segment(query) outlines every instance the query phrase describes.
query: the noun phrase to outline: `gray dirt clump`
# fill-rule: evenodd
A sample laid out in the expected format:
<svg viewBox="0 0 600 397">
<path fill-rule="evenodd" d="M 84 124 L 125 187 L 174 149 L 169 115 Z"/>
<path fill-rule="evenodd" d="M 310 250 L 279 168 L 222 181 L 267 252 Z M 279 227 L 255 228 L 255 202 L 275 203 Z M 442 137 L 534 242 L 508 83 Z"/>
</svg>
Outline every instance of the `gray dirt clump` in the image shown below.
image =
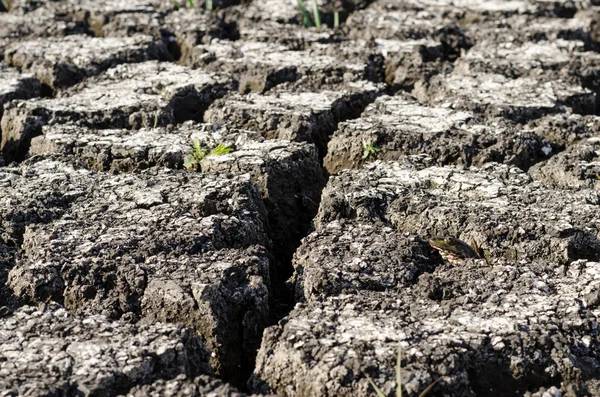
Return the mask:
<svg viewBox="0 0 600 397">
<path fill-rule="evenodd" d="M 480 260 L 470 260 L 459 267 L 446 263 L 419 277 L 418 284 L 388 291 L 361 291 L 327 297 L 329 290 L 319 290 L 326 294 L 309 303 L 297 305 L 285 321 L 266 330 L 251 384 L 253 391 L 269 391 L 288 396 L 373 396 L 373 391 L 365 377 L 367 373 L 389 396 L 395 391 L 394 372 L 398 343 L 402 349 L 402 385 L 405 392 L 417 396 L 433 381 L 440 379 L 432 392 L 455 396 L 524 394 L 554 387 L 569 396 L 596 395 L 600 339 L 597 334 L 599 262 L 575 261 L 567 269 L 553 262 L 500 261 L 491 266 Z M 356 253 L 363 247 L 367 255 L 360 255 L 356 260 L 369 260 L 369 251 L 363 242 L 356 242 Z M 330 261 L 339 258 L 337 251 L 338 244 L 334 242 L 330 250 Z M 348 271 L 360 276 L 364 271 L 357 267 Z M 319 250 L 317 241 L 306 245 Z M 393 255 L 393 251 L 382 250 L 382 255 Z M 340 279 L 339 287 L 343 287 L 345 279 Z"/>
<path fill-rule="evenodd" d="M 360 291 L 381 291 L 403 289 L 417 282 L 419 276 L 426 271 L 434 270 L 430 260 L 431 250 L 427 244 L 417 236 L 405 234 L 387 226 L 334 221 L 306 237 L 294 255 L 293 263 L 295 270 L 294 276 L 297 301 L 306 301 L 313 302 L 324 296 L 340 295 Z M 332 256 L 332 247 L 336 254 Z"/>
<path fill-rule="evenodd" d="M 470 49 L 455 62 L 455 71 L 460 74 L 473 75 L 484 73 L 492 73 L 501 74 L 507 77 L 513 78 L 530 75 L 535 75 L 539 78 L 541 74 L 547 71 L 559 70 L 568 66 L 572 58 L 577 52 L 582 54 L 585 48 L 583 42 L 570 40 L 559 39 L 552 41 L 528 42 L 521 44 L 509 42 L 481 41 Z"/>
<path fill-rule="evenodd" d="M 371 7 L 352 14 L 346 22 L 349 30 L 348 37 L 357 40 L 398 40 L 404 42 L 425 39 L 440 42 L 443 50 L 442 55 L 443 59 L 455 60 L 460 54 L 462 50 L 468 48 L 474 44 L 457 25 L 455 20 L 448 15 L 438 10 L 433 11 L 418 9 L 392 10 L 383 10 Z"/>
<path fill-rule="evenodd" d="M 30 74 L 25 74 L 19 73 L 16 69 L 8 67 L 5 63 L 0 63 L 0 117 L 1 119 L 4 109 L 4 105 L 9 102 L 16 99 L 26 99 L 40 96 L 41 86 L 40 82 Z M 2 131 L 0 128 L 0 138 Z"/>
<path fill-rule="evenodd" d="M 493 163 L 468 170 L 457 167 L 432 167 L 420 169 L 409 163 L 403 164 L 377 162 L 367 168 L 355 171 L 344 171 L 331 178 L 322 195 L 321 205 L 315 223 L 317 230 L 335 219 L 353 219 L 358 221 L 381 222 L 403 231 L 428 237 L 452 235 L 468 242 L 473 240 L 485 249 L 491 258 L 506 258 L 510 260 L 529 258 L 567 263 L 580 259 L 596 260 L 600 258 L 600 225 L 597 215 L 599 199 L 597 192 L 583 189 L 571 192 L 550 189 L 532 181 L 531 177 L 515 167 Z"/>
<path fill-rule="evenodd" d="M 294 82 L 308 89 L 315 87 L 322 89 L 339 86 L 366 78 L 367 65 L 359 62 L 355 63 L 345 62 L 333 56 L 313 53 L 307 50 L 299 51 L 282 45 L 257 42 L 231 42 L 214 40 L 209 44 L 194 46 L 187 64 L 192 67 L 198 67 L 217 72 L 226 72 L 239 80 L 239 93 L 256 92 L 264 92 L 281 83 L 288 82 Z"/>
<path fill-rule="evenodd" d="M 456 74 L 434 76 L 427 84 L 416 84 L 413 93 L 419 99 L 434 105 L 447 106 L 458 109 L 484 114 L 489 117 L 503 117 L 520 122 L 525 122 L 551 113 L 566 112 L 570 111 L 581 114 L 594 114 L 596 105 L 595 95 L 588 89 L 559 80 L 545 82 L 529 77 L 521 77 L 513 80 L 498 74 L 480 74 L 476 76 L 468 76 Z"/>
<path fill-rule="evenodd" d="M 277 44 L 289 47 L 294 50 L 305 50 L 309 48 L 311 44 L 318 43 L 326 44 L 335 42 L 334 31 L 327 29 L 298 29 L 298 25 L 294 24 L 284 24 L 271 21 L 264 21 L 259 24 L 251 21 L 242 19 L 237 21 L 241 41 Z"/>
<path fill-rule="evenodd" d="M 592 138 L 600 135 L 600 117 L 591 115 L 583 115 L 565 113 L 561 114 L 553 114 L 531 121 L 527 126 L 531 131 L 546 138 L 558 151 L 563 150 L 567 146 L 578 142 L 583 139 Z"/>
<path fill-rule="evenodd" d="M 31 138 L 41 134 L 41 127 L 49 122 L 60 124 L 73 124 L 102 129 L 116 128 L 137 129 L 144 127 L 161 126 L 187 120 L 201 120 L 205 109 L 217 98 L 225 95 L 228 79 L 199 70 L 192 70 L 175 64 L 150 61 L 145 63 L 119 65 L 94 78 L 90 79 L 74 87 L 59 98 L 41 99 L 23 102 L 14 101 L 7 105 L 1 122 L 2 134 L 2 149 L 9 160 L 22 158 L 28 149 Z"/>
<path fill-rule="evenodd" d="M 180 374 L 178 377 L 170 380 L 159 380 L 153 383 L 135 387 L 122 396 L 125 397 L 162 397 L 166 396 L 173 397 L 248 397 L 248 395 L 239 391 L 232 386 L 208 375 L 201 375 L 191 380 Z"/>
<path fill-rule="evenodd" d="M 304 143 L 275 140 L 269 140 L 261 143 L 247 143 L 228 155 L 206 157 L 201 164 L 203 172 L 213 173 L 236 174 L 242 172 L 251 174 L 253 181 L 262 192 L 272 233 L 273 247 L 273 253 L 287 263 L 300 241 L 310 229 L 318 208 L 321 192 L 326 183 L 326 177 L 320 164 L 317 149 L 312 145 Z"/>
<path fill-rule="evenodd" d="M 500 119 L 485 121 L 472 112 L 459 111 L 443 107 L 425 105 L 406 95 L 401 95 L 393 97 L 382 96 L 366 108 L 361 117 L 340 123 L 329 141 L 327 155 L 324 160 L 324 165 L 331 174 L 347 168 L 354 168 L 376 159 L 389 160 L 398 160 L 408 155 L 427 154 L 439 165 L 455 164 L 478 165 L 492 161 L 515 165 L 525 170 L 535 163 L 547 159 L 552 152 L 552 146 L 542 137 L 520 126 L 509 123 Z"/>
<path fill-rule="evenodd" d="M 566 40 L 580 41 L 584 43 L 587 49 L 592 49 L 595 45 L 595 33 L 596 25 L 594 21 L 594 17 L 580 13 L 574 18 L 558 18 L 528 14 L 519 14 L 500 19 L 490 19 L 474 18 L 473 23 L 464 27 L 465 34 L 475 42 L 489 41 L 498 43 L 513 41 L 520 44 L 530 42 L 535 43 L 539 42 L 543 45 L 546 40 L 550 42 L 561 39 Z"/>
<path fill-rule="evenodd" d="M 529 171 L 530 175 L 536 180 L 542 181 L 545 185 L 561 187 L 580 188 L 590 188 L 598 191 L 600 184 L 600 138 L 599 136 L 584 140 L 580 143 L 569 146 L 566 150 L 557 154 L 544 163 L 540 163 L 532 167 Z"/>
<path fill-rule="evenodd" d="M 59 154 L 65 156 L 75 156 L 88 164 L 92 169 L 120 173 L 146 169 L 155 166 L 182 169 L 185 161 L 189 158 L 192 142 L 197 139 L 199 144 L 209 150 L 220 144 L 228 146 L 234 151 L 226 155 L 213 155 L 205 157 L 198 165 L 200 171 L 204 173 L 237 175 L 248 173 L 261 192 L 268 213 L 271 230 L 279 230 L 271 235 L 278 258 L 284 256 L 289 260 L 301 238 L 305 236 L 317 211 L 321 190 L 327 182 L 314 146 L 306 143 L 275 140 L 265 140 L 257 133 L 244 130 L 228 129 L 221 125 L 186 122 L 177 128 L 160 127 L 135 131 L 125 130 L 97 130 L 69 125 L 51 125 L 42 127 L 44 135 L 33 138 L 29 155 Z"/>
<path fill-rule="evenodd" d="M 367 104 L 373 101 L 380 93 L 380 87 L 370 82 L 348 83 L 348 88 L 342 91 L 302 92 L 287 92 L 283 87 L 281 91 L 271 91 L 266 96 L 253 93 L 248 95 L 234 94 L 217 101 L 207 111 L 205 115 L 205 121 L 213 123 L 222 123 L 231 127 L 261 132 L 266 139 L 283 139 L 287 140 L 314 143 L 317 147 L 321 156 L 325 154 L 327 141 L 339 122 L 349 118 L 358 116 Z"/>
<path fill-rule="evenodd" d="M 236 40 L 239 38 L 239 34 L 236 22 L 226 22 L 222 19 L 217 17 L 214 13 L 208 12 L 198 8 L 191 9 L 187 8 L 172 12 L 165 17 L 164 24 L 169 36 L 173 37 L 179 48 L 180 58 L 185 64 L 192 54 L 193 48 L 199 44 L 209 44 L 213 39 Z"/>
<path fill-rule="evenodd" d="M 256 25 L 260 25 L 264 22 L 276 22 L 280 24 L 290 24 L 299 25 L 303 24 L 303 18 L 299 11 L 297 2 L 289 0 L 284 1 L 274 0 L 266 0 L 259 2 L 253 2 L 236 7 L 232 11 L 233 15 L 242 14 L 243 18 Z M 351 0 L 347 1 L 331 0 L 318 0 L 317 4 L 321 15 L 322 23 L 333 27 L 333 13 L 337 11 L 340 16 L 340 22 L 344 22 L 347 16 L 351 12 L 364 8 L 374 0 Z M 312 11 L 312 3 L 307 2 L 306 7 Z"/>
<path fill-rule="evenodd" d="M 22 245 L 23 235 L 27 227 L 34 224 L 48 223 L 61 217 L 67 212 L 74 201 L 85 194 L 93 180 L 93 175 L 89 170 L 74 167 L 67 161 L 45 161 L 33 166 L 35 159 L 31 159 L 31 166 L 19 167 L 5 167 L 0 170 L 0 241 L 4 244 L 11 244 L 16 247 Z"/>
<path fill-rule="evenodd" d="M 46 2 L 43 6 L 23 12 L 16 11 L 9 13 L 0 12 L 0 59 L 3 58 L 5 48 L 12 43 L 22 40 L 29 40 L 42 37 L 63 37 L 72 34 L 83 34 L 87 32 L 87 27 L 82 21 L 64 14 L 56 10 L 52 7 L 50 2 Z M 27 5 L 33 5 L 32 1 Z"/>
<path fill-rule="evenodd" d="M 194 335 L 191 329 L 169 324 L 133 325 L 108 319 L 99 315 L 84 317 L 72 315 L 60 306 L 54 304 L 40 310 L 26 305 L 11 315 L 1 318 L 0 347 L 0 387 L 6 395 L 48 396 L 53 395 L 70 395 L 109 396 L 128 391 L 131 387 L 153 382 L 157 379 L 171 379 L 181 374 L 191 376 L 211 372 L 207 365 L 208 353 L 199 338 Z"/>
<path fill-rule="evenodd" d="M 124 36 L 137 33 L 152 34 L 159 30 L 165 13 L 173 7 L 173 3 L 159 0 L 112 0 L 100 2 L 92 0 L 68 0 L 63 2 L 59 2 L 56 6 L 61 14 L 65 14 L 73 20 L 82 21 L 95 36 Z M 140 24 L 134 27 L 134 23 Z"/>
<path fill-rule="evenodd" d="M 18 42 L 8 47 L 5 51 L 5 61 L 12 66 L 17 67 L 23 72 L 31 73 L 43 83 L 53 88 L 64 88 L 74 85 L 87 77 L 99 74 L 107 69 L 122 63 L 137 63 L 153 59 L 166 60 L 170 58 L 165 45 L 149 36 L 139 35 L 122 38 L 99 38 L 80 35 L 72 35 L 62 38 L 38 39 L 30 41 Z"/>
<path fill-rule="evenodd" d="M 192 147 L 193 140 L 197 139 L 202 147 L 212 149 L 221 143 L 238 151 L 245 143 L 265 140 L 257 133 L 241 130 L 230 130 L 221 125 L 198 123 L 187 121 L 176 127 L 170 126 L 158 126 L 154 128 L 144 128 L 137 130 L 115 129 L 95 129 L 82 126 L 62 124 L 47 125 L 42 127 L 43 134 L 32 139 L 28 155 L 43 155 L 58 154 L 66 156 L 75 156 L 85 162 L 90 168 L 100 171 L 109 171 L 115 173 L 130 172 L 155 166 L 182 169 Z"/>
<path fill-rule="evenodd" d="M 269 318 L 270 281 L 271 259 L 264 247 L 269 247 L 267 215 L 259 192 L 246 176 L 211 176 L 164 169 L 152 169 L 136 175 L 110 175 L 89 173 L 83 192 L 76 190 L 74 185 L 65 193 L 72 200 L 63 217 L 50 223 L 31 223 L 26 227 L 21 248 L 9 275 L 8 284 L 17 297 L 37 302 L 58 301 L 74 312 L 99 314 L 134 321 L 141 318 L 184 323 L 194 327 L 205 339 L 212 352 L 211 364 L 220 375 L 233 380 L 243 376 L 239 368 L 251 366 L 252 356 L 249 352 L 257 348 L 261 333 Z M 56 169 L 54 179 L 68 183 L 69 168 L 47 159 L 33 164 L 24 164 L 29 173 L 47 174 L 49 169 Z M 28 195 L 12 198 L 10 203 L 15 212 L 25 213 L 32 200 Z M 36 179 L 25 176 L 12 184 L 23 187 Z M 40 213 L 45 206 L 53 207 L 52 200 L 48 205 L 40 204 Z"/>
</svg>

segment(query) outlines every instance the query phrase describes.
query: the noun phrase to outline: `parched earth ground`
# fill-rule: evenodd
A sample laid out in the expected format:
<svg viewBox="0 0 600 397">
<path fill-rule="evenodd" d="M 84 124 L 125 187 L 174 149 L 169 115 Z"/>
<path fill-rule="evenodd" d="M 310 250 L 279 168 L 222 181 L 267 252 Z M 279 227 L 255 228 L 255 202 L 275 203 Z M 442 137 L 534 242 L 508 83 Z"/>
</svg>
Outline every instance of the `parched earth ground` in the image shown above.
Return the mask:
<svg viewBox="0 0 600 397">
<path fill-rule="evenodd" d="M 600 91 L 600 0 L 318 0 L 323 27 L 305 27 L 296 0 L 212 0 L 212 9 L 202 0 L 6 0 L 0 4 L 0 396 L 375 396 L 369 377 L 388 395 L 396 395 L 396 356 L 400 345 L 402 395 L 415 397 L 437 380 L 428 396 L 600 396 Z M 432 236 L 452 236 L 481 246 L 486 258 L 449 264 L 427 242 Z M 192 142 L 205 154 L 222 144 L 234 150 L 191 158 Z"/>
</svg>

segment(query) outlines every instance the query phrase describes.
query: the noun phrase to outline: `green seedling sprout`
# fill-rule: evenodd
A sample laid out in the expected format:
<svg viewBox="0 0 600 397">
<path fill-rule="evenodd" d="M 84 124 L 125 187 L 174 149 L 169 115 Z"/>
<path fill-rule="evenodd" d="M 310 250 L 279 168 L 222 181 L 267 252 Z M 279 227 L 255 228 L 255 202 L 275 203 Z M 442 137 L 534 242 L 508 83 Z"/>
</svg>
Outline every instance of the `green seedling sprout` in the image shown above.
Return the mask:
<svg viewBox="0 0 600 397">
<path fill-rule="evenodd" d="M 303 26 L 308 27 L 314 26 L 310 18 L 310 16 L 303 2 L 303 0 L 297 0 L 297 2 L 303 17 Z"/>
<path fill-rule="evenodd" d="M 224 155 L 233 151 L 234 149 L 228 145 L 218 144 L 214 149 L 210 150 L 202 145 L 198 139 L 194 137 L 192 146 L 189 152 L 189 156 L 185 159 L 184 163 L 184 167 L 189 170 L 198 170 L 200 166 L 200 162 L 207 156 L 219 156 Z"/>
<path fill-rule="evenodd" d="M 402 391 L 401 368 L 401 346 L 400 341 L 398 344 L 396 366 L 395 370 L 396 380 L 396 397 L 402 397 Z M 381 390 L 367 374 L 365 374 L 369 382 L 375 391 L 377 396 L 378 397 L 386 397 L 385 393 Z M 425 397 L 431 390 L 442 378 L 438 378 L 429 385 L 423 392 L 419 394 L 419 397 Z"/>
<path fill-rule="evenodd" d="M 176 0 L 174 0 L 173 3 L 173 7 L 175 11 L 177 11 L 181 8 L 181 4 Z"/>
<path fill-rule="evenodd" d="M 213 10 L 213 1 L 211 0 L 206 0 L 205 7 L 206 5 L 206 10 L 211 11 Z"/>
<path fill-rule="evenodd" d="M 9 8 L 7 0 L 0 0 L 1 3 L 6 11 L 8 12 Z"/>
<path fill-rule="evenodd" d="M 187 0 L 187 3 L 189 8 L 193 8 L 195 7 L 194 0 Z"/>
<path fill-rule="evenodd" d="M 375 155 L 382 150 L 381 149 L 381 148 L 376 145 L 375 145 L 373 141 L 363 141 L 363 154 L 362 159 L 366 159 L 370 157 L 371 155 Z"/>
<path fill-rule="evenodd" d="M 318 7 L 317 0 L 313 0 L 313 7 L 314 23 L 317 28 L 320 28 L 321 26 L 321 16 Z"/>
<path fill-rule="evenodd" d="M 334 28 L 337 28 L 339 25 L 339 13 L 340 12 L 336 11 L 334 13 Z"/>
<path fill-rule="evenodd" d="M 233 151 L 233 147 L 232 149 L 229 145 L 219 144 L 208 153 L 208 156 L 219 156 L 227 154 Z"/>
<path fill-rule="evenodd" d="M 313 19 L 311 19 L 309 12 L 304 4 L 303 0 L 297 0 L 297 2 L 303 18 L 303 26 L 308 27 L 316 26 L 317 28 L 321 28 L 321 15 L 318 6 L 317 0 L 313 0 Z"/>
</svg>

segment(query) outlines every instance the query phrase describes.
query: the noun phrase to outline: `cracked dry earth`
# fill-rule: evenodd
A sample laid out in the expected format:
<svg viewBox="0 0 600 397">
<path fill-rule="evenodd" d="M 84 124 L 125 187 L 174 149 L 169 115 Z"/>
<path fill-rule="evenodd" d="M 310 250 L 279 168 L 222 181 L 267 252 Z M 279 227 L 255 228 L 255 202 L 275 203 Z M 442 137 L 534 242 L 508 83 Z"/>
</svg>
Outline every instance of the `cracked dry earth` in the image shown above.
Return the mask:
<svg viewBox="0 0 600 397">
<path fill-rule="evenodd" d="M 600 1 L 592 0 L 318 0 L 324 27 L 305 28 L 296 0 L 214 0 L 210 11 L 204 1 L 130 0 L 6 0 L 0 6 L 0 396 L 273 396 L 298 397 L 375 396 L 369 377 L 389 396 L 396 395 L 395 365 L 398 344 L 402 350 L 401 387 L 405 396 L 417 396 L 437 379 L 428 396 L 498 396 L 557 397 L 600 396 L 600 83 Z M 449 264 L 427 242 L 432 236 L 452 236 L 481 245 L 486 257 Z M 198 159 L 195 172 L 184 167 L 193 141 L 209 150 L 223 144 L 235 150 Z M 336 12 L 341 25 L 332 29 Z"/>
</svg>

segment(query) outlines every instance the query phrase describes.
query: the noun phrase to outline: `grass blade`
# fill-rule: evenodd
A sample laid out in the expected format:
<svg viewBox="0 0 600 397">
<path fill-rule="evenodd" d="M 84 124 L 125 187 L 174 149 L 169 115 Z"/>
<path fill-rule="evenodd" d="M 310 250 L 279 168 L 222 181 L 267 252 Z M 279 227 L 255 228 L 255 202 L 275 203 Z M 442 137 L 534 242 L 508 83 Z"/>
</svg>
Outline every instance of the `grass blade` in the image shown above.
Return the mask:
<svg viewBox="0 0 600 397">
<path fill-rule="evenodd" d="M 366 374 L 365 375 L 369 382 L 374 389 L 377 395 L 377 397 L 386 397 L 384 393 L 379 389 L 371 378 Z"/>
<path fill-rule="evenodd" d="M 317 28 L 320 28 L 321 26 L 321 16 L 318 7 L 317 0 L 313 0 L 313 7 L 314 23 Z"/>
<path fill-rule="evenodd" d="M 401 370 L 401 345 L 399 340 L 398 345 L 397 353 L 396 374 L 396 384 L 397 382 L 396 391 L 396 396 L 398 397 L 402 397 Z"/>
<path fill-rule="evenodd" d="M 189 8 L 193 8 L 195 7 L 194 2 L 193 0 L 188 0 L 188 6 Z"/>
<path fill-rule="evenodd" d="M 303 2 L 303 0 L 297 0 L 297 2 L 303 17 L 303 23 L 305 27 L 308 27 L 313 26 L 310 16 Z"/>
<path fill-rule="evenodd" d="M 430 384 L 419 396 L 420 397 L 425 397 L 429 392 L 442 378 L 440 377 Z"/>
<path fill-rule="evenodd" d="M 211 11 L 213 10 L 213 1 L 211 0 L 206 0 L 206 10 Z"/>
<path fill-rule="evenodd" d="M 3 6 L 7 13 L 9 10 L 8 4 L 7 0 L 0 0 L 0 2 L 1 2 Z"/>
<path fill-rule="evenodd" d="M 208 156 L 220 156 L 224 155 L 233 151 L 233 148 L 229 146 L 223 144 L 219 144 L 218 146 L 211 150 Z"/>
<path fill-rule="evenodd" d="M 334 28 L 337 28 L 339 25 L 339 12 L 335 11 L 337 12 L 334 12 Z"/>
</svg>

